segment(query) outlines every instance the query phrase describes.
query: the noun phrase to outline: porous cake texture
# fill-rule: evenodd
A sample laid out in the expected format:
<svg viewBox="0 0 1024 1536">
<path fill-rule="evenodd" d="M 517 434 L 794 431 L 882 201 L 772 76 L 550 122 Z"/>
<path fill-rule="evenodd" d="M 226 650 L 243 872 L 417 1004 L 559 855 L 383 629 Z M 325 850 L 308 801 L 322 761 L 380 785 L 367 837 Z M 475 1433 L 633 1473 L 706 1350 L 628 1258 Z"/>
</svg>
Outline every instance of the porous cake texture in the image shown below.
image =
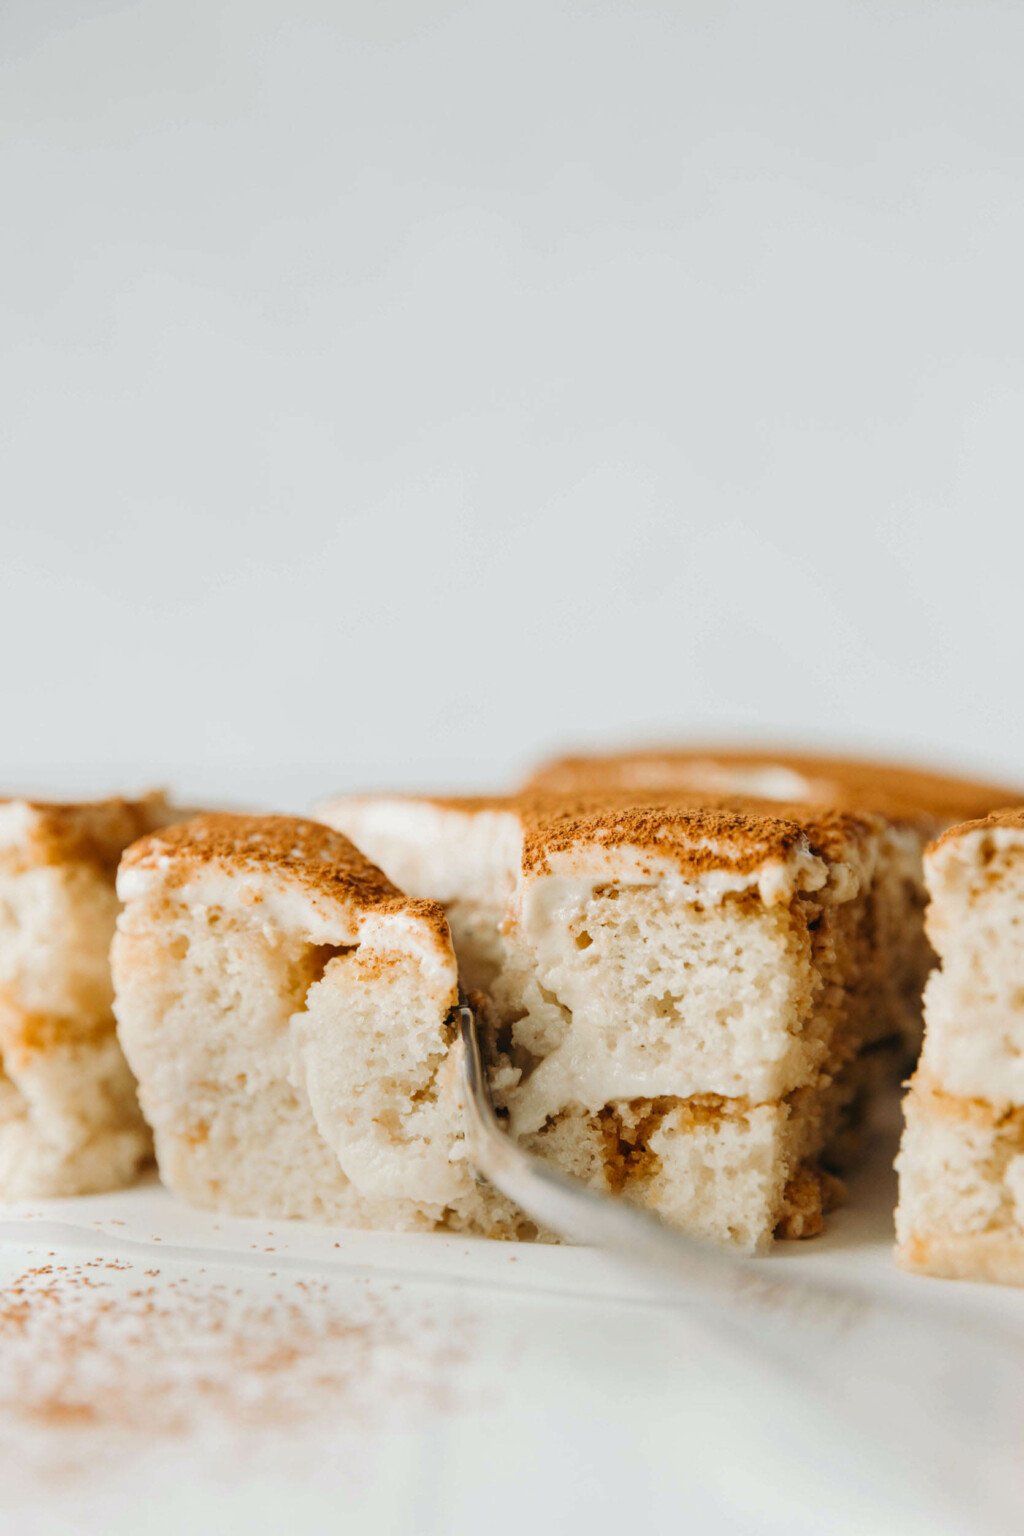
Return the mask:
<svg viewBox="0 0 1024 1536">
<path fill-rule="evenodd" d="M 757 1250 L 777 1231 L 796 1236 L 813 1233 L 837 1187 L 828 1174 L 858 1092 L 850 1071 L 879 1027 L 859 986 L 867 934 L 863 920 L 877 857 L 877 829 L 868 817 L 781 818 L 758 811 L 660 809 L 602 810 L 532 825 L 527 832 L 504 974 L 495 988 L 495 1013 L 510 1033 L 510 1057 L 520 1077 L 505 1093 L 512 1133 L 543 1141 L 560 1128 L 559 1145 L 574 1164 L 589 1155 L 599 1181 L 645 1203 L 688 1230 Z"/>
<path fill-rule="evenodd" d="M 172 1189 L 196 1204 L 240 1214 L 318 1219 L 401 1229 L 473 1224 L 487 1193 L 479 1191 L 464 1153 L 450 1018 L 459 991 L 456 961 L 443 909 L 434 901 L 408 900 L 344 837 L 322 825 L 290 818 L 210 815 L 146 838 L 127 851 L 117 880 L 123 907 L 112 952 L 119 1037 L 139 1082 L 140 1101 L 154 1133 L 161 1176 Z M 507 1211 L 495 1196 L 487 1220 L 500 1230 Z"/>
<path fill-rule="evenodd" d="M 1024 810 L 1010 810 L 952 828 L 929 849 L 924 862 L 929 893 L 928 931 L 941 963 L 929 979 L 925 994 L 925 1037 L 920 1063 L 905 1101 L 905 1128 L 899 1157 L 898 1258 L 906 1268 L 943 1276 L 1024 1284 Z"/>
<path fill-rule="evenodd" d="M 139 1110 L 133 1079 L 115 1036 L 109 954 L 118 908 L 114 877 L 122 850 L 146 832 L 173 819 L 175 813 L 159 793 L 136 800 L 112 799 L 76 805 L 12 800 L 0 801 L 0 1197 L 12 1199 L 70 1195 L 110 1189 L 128 1182 L 151 1152 L 150 1136 Z"/>
<path fill-rule="evenodd" d="M 878 995 L 876 941 L 870 908 L 883 825 L 879 818 L 758 804 L 637 806 L 631 798 L 586 795 L 481 801 L 400 797 L 335 799 L 319 810 L 417 894 L 442 889 L 433 871 L 443 870 L 445 897 L 473 910 L 473 920 L 452 927 L 465 968 L 487 971 L 488 1002 L 484 1011 L 494 1096 L 513 1136 L 593 1185 L 636 1199 L 689 1230 L 752 1250 L 763 1247 L 773 1234 L 810 1235 L 838 1188 L 829 1171 L 845 1152 L 878 1064 L 892 1048 L 894 1025 Z"/>
</svg>

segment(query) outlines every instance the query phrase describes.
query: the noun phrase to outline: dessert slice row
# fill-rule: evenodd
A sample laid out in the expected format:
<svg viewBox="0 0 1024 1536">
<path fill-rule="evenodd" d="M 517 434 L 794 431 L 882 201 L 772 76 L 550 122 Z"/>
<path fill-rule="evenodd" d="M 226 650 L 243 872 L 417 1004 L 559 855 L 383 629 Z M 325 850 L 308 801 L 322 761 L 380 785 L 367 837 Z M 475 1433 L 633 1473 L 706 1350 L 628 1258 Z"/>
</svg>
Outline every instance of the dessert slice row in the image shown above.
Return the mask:
<svg viewBox="0 0 1024 1536">
<path fill-rule="evenodd" d="M 19 1034 L 8 1024 L 5 1054 L 20 1091 L 6 1128 L 30 1127 L 38 1149 L 7 1192 L 52 1193 L 107 1186 L 126 1178 L 145 1154 L 151 1127 L 163 1180 L 190 1201 L 234 1212 L 396 1227 L 442 1226 L 497 1235 L 531 1235 L 529 1219 L 473 1177 L 465 1155 L 449 1018 L 457 999 L 458 965 L 443 907 L 434 899 L 405 895 L 336 829 L 286 818 L 213 815 L 173 824 L 170 809 L 154 802 L 123 809 L 101 870 L 83 841 L 48 844 L 39 870 L 64 893 L 66 907 L 19 931 L 23 952 L 40 956 L 44 937 L 62 961 L 46 973 L 67 988 L 86 962 L 67 934 L 90 932 L 96 999 L 79 989 L 44 1031 L 28 1022 L 29 989 L 22 985 Z M 864 1084 L 864 1057 L 898 1038 L 872 1002 L 869 911 L 881 828 L 872 818 L 839 813 L 795 820 L 756 809 L 580 809 L 509 802 L 505 806 L 417 807 L 440 836 L 414 839 L 425 884 L 460 843 L 467 858 L 448 897 L 466 981 L 488 990 L 480 1005 L 494 1094 L 513 1136 L 581 1178 L 645 1203 L 682 1227 L 748 1248 L 763 1246 L 777 1228 L 796 1236 L 815 1230 Z M 113 891 L 113 859 L 146 820 L 168 823 L 126 847 Z M 97 1147 L 131 1149 L 96 1170 Z M 119 900 L 122 906 L 108 970 L 106 952 Z M 59 1098 L 63 1119 L 39 1112 Z M 141 1121 L 128 1068 L 138 1080 Z M 49 1101 L 32 1085 L 46 1078 Z"/>
<path fill-rule="evenodd" d="M 522 792 L 503 798 L 340 796 L 319 806 L 318 821 L 220 815 L 187 818 L 159 797 L 86 806 L 0 804 L 0 1193 L 9 1197 L 103 1189 L 127 1181 L 155 1147 L 163 1180 L 190 1201 L 228 1211 L 402 1229 L 444 1228 L 507 1237 L 538 1235 L 527 1215 L 473 1175 L 465 1145 L 451 1022 L 460 982 L 477 1004 L 492 1094 L 511 1137 L 595 1188 L 644 1204 L 683 1229 L 749 1250 L 816 1232 L 870 1132 L 873 1103 L 910 1068 L 919 1050 L 921 989 L 932 955 L 923 926 L 923 846 L 947 824 L 1013 793 L 900 770 L 835 760 L 679 752 L 549 764 Z M 963 1215 L 948 1216 L 950 1151 L 939 1173 L 942 1200 L 926 1180 L 951 1119 L 968 1126 L 956 1154 L 988 1192 L 984 1230 L 1014 1232 L 1019 1100 L 1005 1071 L 1015 1045 L 985 1056 L 963 977 L 990 976 L 988 899 L 1013 904 L 1021 824 L 1010 818 L 945 837 L 930 857 L 933 941 L 944 945 L 939 871 L 976 863 L 976 951 L 930 983 L 928 1040 L 909 1108 L 900 1227 L 904 1263 L 951 1272 L 955 1263 L 935 1257 Z M 984 1026 L 1022 1006 L 1024 981 L 1010 943 L 1002 991 Z M 970 925 L 956 912 L 946 925 L 961 950 Z M 984 1094 L 962 1074 L 984 1058 Z"/>
</svg>

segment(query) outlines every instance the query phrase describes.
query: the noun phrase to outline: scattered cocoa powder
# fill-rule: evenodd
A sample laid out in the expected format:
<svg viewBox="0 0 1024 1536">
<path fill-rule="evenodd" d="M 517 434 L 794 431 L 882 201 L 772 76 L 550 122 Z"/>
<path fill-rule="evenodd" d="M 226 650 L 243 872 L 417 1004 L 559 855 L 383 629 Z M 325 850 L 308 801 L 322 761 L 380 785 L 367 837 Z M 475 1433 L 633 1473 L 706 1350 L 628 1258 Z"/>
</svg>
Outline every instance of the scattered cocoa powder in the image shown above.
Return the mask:
<svg viewBox="0 0 1024 1536">
<path fill-rule="evenodd" d="M 19 1422 L 66 1435 L 114 1438 L 123 1449 L 125 1436 L 150 1439 L 191 1434 L 215 1418 L 221 1428 L 281 1430 L 320 1418 L 371 1414 L 403 1398 L 433 1411 L 450 1405 L 449 1383 L 460 1352 L 450 1344 L 425 1349 L 426 1319 L 365 1287 L 356 1291 L 317 1279 L 247 1276 L 245 1285 L 212 1280 L 193 1270 L 176 1274 L 104 1256 L 75 1263 L 40 1262 L 0 1289 L 0 1414 L 9 1429 Z"/>
</svg>

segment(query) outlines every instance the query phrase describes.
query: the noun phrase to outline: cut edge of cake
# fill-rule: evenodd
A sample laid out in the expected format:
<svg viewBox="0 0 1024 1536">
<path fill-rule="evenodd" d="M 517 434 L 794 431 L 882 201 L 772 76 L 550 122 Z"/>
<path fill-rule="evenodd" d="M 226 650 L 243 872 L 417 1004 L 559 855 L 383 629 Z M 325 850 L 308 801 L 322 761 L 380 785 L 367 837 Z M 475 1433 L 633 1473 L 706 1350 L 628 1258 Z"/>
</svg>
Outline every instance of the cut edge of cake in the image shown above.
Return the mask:
<svg viewBox="0 0 1024 1536">
<path fill-rule="evenodd" d="M 172 1189 L 193 1203 L 241 1214 L 292 1217 L 411 1231 L 446 1226 L 514 1236 L 522 1218 L 502 1198 L 477 1183 L 467 1158 L 452 1046 L 459 979 L 448 927 L 439 903 L 407 898 L 339 832 L 296 818 L 209 816 L 148 838 L 127 852 L 118 881 L 124 905 L 112 954 L 120 1037 L 139 1080 L 140 1098 L 154 1132 L 161 1175 Z"/>
<path fill-rule="evenodd" d="M 902 1267 L 940 1277 L 974 1279 L 1014 1285 L 1024 1284 L 1024 1029 L 1024 809 L 1009 809 L 950 828 L 927 851 L 924 867 L 931 897 L 927 925 L 940 960 L 925 989 L 925 1035 L 920 1064 L 904 1100 L 904 1129 L 898 1161 L 897 1258 Z"/>
<path fill-rule="evenodd" d="M 125 845 L 179 814 L 160 791 L 132 799 L 117 797 L 88 802 L 62 803 L 19 798 L 0 801 L 0 1195 L 11 1200 L 97 1192 L 126 1185 L 152 1154 L 150 1135 L 139 1110 L 133 1080 L 116 1039 L 108 952 L 118 910 L 114 884 L 116 867 Z"/>
</svg>

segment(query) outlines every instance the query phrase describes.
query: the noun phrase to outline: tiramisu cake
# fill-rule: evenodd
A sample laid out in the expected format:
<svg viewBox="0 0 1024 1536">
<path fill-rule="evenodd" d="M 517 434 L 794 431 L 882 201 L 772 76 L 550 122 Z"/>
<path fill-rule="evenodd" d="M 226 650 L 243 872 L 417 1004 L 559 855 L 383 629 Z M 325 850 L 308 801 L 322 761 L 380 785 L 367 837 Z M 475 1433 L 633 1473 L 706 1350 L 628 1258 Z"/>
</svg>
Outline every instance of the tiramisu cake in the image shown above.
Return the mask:
<svg viewBox="0 0 1024 1536">
<path fill-rule="evenodd" d="M 937 1275 L 1024 1284 L 1024 810 L 1012 810 L 954 827 L 927 851 L 925 866 L 929 894 L 928 931 L 942 965 L 932 973 L 925 992 L 925 1038 L 920 1063 L 905 1102 L 905 1128 L 899 1160 L 898 1256 L 904 1267 Z"/>
<path fill-rule="evenodd" d="M 884 960 L 879 984 L 888 992 L 887 1012 L 900 1015 L 911 1060 L 920 1048 L 921 993 L 935 956 L 924 933 L 923 914 L 926 899 L 921 855 L 928 842 L 951 825 L 1023 799 L 1022 791 L 912 767 L 861 759 L 800 752 L 695 746 L 689 748 L 636 750 L 600 755 L 562 757 L 542 765 L 528 780 L 528 791 L 572 796 L 597 790 L 638 796 L 667 793 L 758 796 L 763 799 L 880 815 L 884 824 L 872 906 Z"/>
<path fill-rule="evenodd" d="M 812 1235 L 839 1186 L 832 1176 L 856 1151 L 857 1133 L 879 1081 L 894 1082 L 917 1053 L 921 987 L 930 957 L 921 919 L 920 847 L 949 818 L 956 796 L 950 781 L 933 780 L 929 802 L 915 805 L 908 782 L 886 799 L 878 785 L 858 810 L 853 782 L 866 766 L 849 764 L 850 788 L 821 776 L 816 794 L 796 766 L 758 759 L 732 784 L 726 759 L 700 784 L 602 785 L 600 769 L 498 800 L 395 796 L 338 798 L 319 807 L 322 818 L 345 832 L 405 890 L 446 903 L 463 974 L 488 994 L 483 1016 L 490 1051 L 492 1092 L 514 1136 L 593 1185 L 638 1200 L 686 1229 L 756 1250 L 772 1237 Z M 970 805 L 987 797 L 985 786 L 958 786 Z M 788 804 L 782 796 L 797 789 L 812 803 Z"/>
<path fill-rule="evenodd" d="M 150 1137 L 139 1110 L 133 1080 L 116 1039 L 108 952 L 118 910 L 114 875 L 124 847 L 175 815 L 160 795 L 139 800 L 114 799 L 82 804 L 56 804 L 15 800 L 0 801 L 0 1198 L 13 1199 L 76 1194 L 107 1189 L 127 1182 L 151 1151 Z"/>
<path fill-rule="evenodd" d="M 575 794 L 595 787 L 626 792 L 641 797 L 670 789 L 714 795 L 748 795 L 771 800 L 819 805 L 830 808 L 883 811 L 893 822 L 929 822 L 940 827 L 987 813 L 1004 803 L 1012 803 L 1022 791 L 914 767 L 855 758 L 762 749 L 691 746 L 684 748 L 659 748 L 557 758 L 543 764 L 528 777 L 527 789 L 556 794 Z"/>
<path fill-rule="evenodd" d="M 240 1214 L 327 1219 L 380 1227 L 503 1226 L 510 1213 L 500 1197 L 492 1198 L 486 1220 L 477 1211 L 488 1196 L 479 1190 L 464 1156 L 450 1017 L 459 992 L 456 962 L 443 910 L 436 902 L 407 899 L 341 835 L 320 824 L 287 818 L 219 815 L 206 816 L 146 838 L 127 851 L 117 888 L 124 905 L 112 951 L 119 1036 L 139 1083 L 140 1102 L 154 1133 L 161 1176 L 170 1187 L 194 1203 Z"/>
</svg>

